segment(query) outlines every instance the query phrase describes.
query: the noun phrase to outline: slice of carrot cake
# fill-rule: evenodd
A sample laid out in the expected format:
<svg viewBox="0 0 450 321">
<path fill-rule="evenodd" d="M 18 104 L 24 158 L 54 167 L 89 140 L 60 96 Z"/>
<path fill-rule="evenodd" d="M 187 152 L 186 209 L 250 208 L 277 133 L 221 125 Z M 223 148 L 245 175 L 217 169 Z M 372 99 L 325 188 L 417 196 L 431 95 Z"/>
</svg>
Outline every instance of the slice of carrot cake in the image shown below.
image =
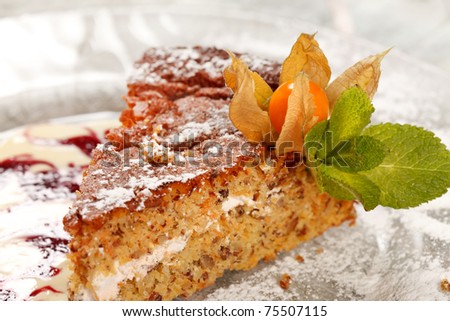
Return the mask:
<svg viewBox="0 0 450 321">
<path fill-rule="evenodd" d="M 135 66 L 135 71 L 128 84 L 129 91 L 125 99 L 128 105 L 121 117 L 122 127 L 112 130 L 108 136 L 109 142 L 96 148 L 73 207 L 64 222 L 66 230 L 72 235 L 70 258 L 73 270 L 69 286 L 69 295 L 71 300 L 168 300 L 189 295 L 212 284 L 227 270 L 247 270 L 257 265 L 260 260 L 273 260 L 278 252 L 292 249 L 300 243 L 319 235 L 329 228 L 354 218 L 353 201 L 340 201 L 320 191 L 310 171 L 295 157 L 290 162 L 276 157 L 274 149 L 265 144 L 250 142 L 230 121 L 229 108 L 232 91 L 224 85 L 223 69 L 231 63 L 228 54 L 223 50 L 201 47 L 151 48 Z M 278 86 L 281 64 L 245 55 L 240 57 L 274 89 Z"/>
</svg>

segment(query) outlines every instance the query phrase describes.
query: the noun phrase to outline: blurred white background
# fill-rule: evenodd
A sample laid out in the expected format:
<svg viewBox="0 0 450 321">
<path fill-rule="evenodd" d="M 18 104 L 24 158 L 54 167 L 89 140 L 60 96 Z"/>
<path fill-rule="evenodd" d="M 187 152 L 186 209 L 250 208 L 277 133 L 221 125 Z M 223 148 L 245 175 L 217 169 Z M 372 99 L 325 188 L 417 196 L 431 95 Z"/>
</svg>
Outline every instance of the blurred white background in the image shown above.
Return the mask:
<svg viewBox="0 0 450 321">
<path fill-rule="evenodd" d="M 206 3 L 239 8 L 242 12 L 253 11 L 267 12 L 277 16 L 299 17 L 297 19 L 316 25 L 318 32 L 324 27 L 343 33 L 366 39 L 388 47 L 392 46 L 412 56 L 450 72 L 450 0 L 296 0 L 211 0 L 207 1 L 193 0 L 162 0 L 156 1 L 146 0 L 64 0 L 33 1 L 27 0 L 0 0 L 0 16 L 11 16 L 60 10 L 107 6 L 135 6 L 157 4 L 163 4 L 168 7 L 180 4 L 188 4 L 201 10 L 202 5 Z"/>
<path fill-rule="evenodd" d="M 289 52 L 290 46 L 301 32 L 318 33 L 317 38 L 328 57 L 334 75 L 338 75 L 349 65 L 370 54 L 394 47 L 383 63 L 383 78 L 376 103 L 392 112 L 392 106 L 396 106 L 396 121 L 412 122 L 420 120 L 424 126 L 428 121 L 440 122 L 439 126 L 448 127 L 444 119 L 450 119 L 450 14 L 450 0 L 279 0 L 92 0 L 0 0 L 0 115 L 0 131 L 33 122 L 42 121 L 52 118 L 108 110 L 120 111 L 124 106 L 121 97 L 126 91 L 125 83 L 134 62 L 149 46 L 210 45 L 238 51 L 244 51 L 281 60 Z M 416 113 L 407 111 L 414 104 Z"/>
</svg>

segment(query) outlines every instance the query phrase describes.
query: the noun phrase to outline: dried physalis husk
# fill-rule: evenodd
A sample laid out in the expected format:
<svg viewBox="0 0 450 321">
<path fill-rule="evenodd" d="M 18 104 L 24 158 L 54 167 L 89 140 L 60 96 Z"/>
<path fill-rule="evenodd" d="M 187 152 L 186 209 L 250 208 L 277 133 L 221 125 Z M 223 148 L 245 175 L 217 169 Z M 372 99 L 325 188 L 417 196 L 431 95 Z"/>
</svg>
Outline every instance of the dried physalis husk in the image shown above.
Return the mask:
<svg viewBox="0 0 450 321">
<path fill-rule="evenodd" d="M 289 152 L 302 152 L 303 148 L 304 138 L 307 132 L 314 126 L 317 121 L 317 117 L 314 116 L 315 107 L 312 94 L 311 95 L 309 87 L 310 80 L 304 73 L 300 73 L 294 80 L 294 84 L 292 92 L 289 97 L 287 111 L 284 123 L 279 137 L 276 143 L 276 150 L 278 155 L 283 155 Z"/>
<path fill-rule="evenodd" d="M 259 106 L 257 96 L 255 93 L 257 90 L 253 74 L 246 65 L 246 64 L 230 53 L 233 61 L 231 65 L 225 70 L 224 75 L 227 85 L 235 92 L 232 100 L 230 104 L 229 117 L 236 128 L 240 130 L 249 141 L 254 142 L 263 142 L 271 131 L 270 120 L 267 111 L 265 111 Z"/>
<path fill-rule="evenodd" d="M 268 111 L 271 96 L 272 96 L 273 92 L 271 88 L 259 74 L 253 71 L 251 75 L 254 83 L 254 93 L 255 97 L 257 100 L 259 107 L 266 111 Z"/>
<path fill-rule="evenodd" d="M 268 110 L 270 99 L 273 93 L 271 88 L 258 73 L 249 70 L 254 83 L 254 90 L 253 94 L 257 100 L 259 107 L 264 110 Z M 238 84 L 238 75 L 237 70 L 243 66 L 245 66 L 248 70 L 248 68 L 244 62 L 236 57 L 232 52 L 228 52 L 232 60 L 232 64 L 224 69 L 224 78 L 227 85 L 230 88 L 236 93 Z"/>
<path fill-rule="evenodd" d="M 330 105 L 330 112 L 331 112 L 335 102 L 345 90 L 356 85 L 363 89 L 368 95 L 372 99 L 377 89 L 379 80 L 381 73 L 380 65 L 383 58 L 390 50 L 390 49 L 383 52 L 368 57 L 358 62 L 343 73 L 338 77 L 326 88 L 326 92 Z"/>
<path fill-rule="evenodd" d="M 292 48 L 289 56 L 285 60 L 282 65 L 280 80 L 280 85 L 288 81 L 293 81 L 296 76 L 301 72 L 305 73 L 309 76 L 310 80 L 314 82 L 322 88 L 325 88 L 330 80 L 331 72 L 327 59 L 323 52 L 320 48 L 318 42 L 314 39 L 314 35 L 305 34 L 301 34 Z"/>
<path fill-rule="evenodd" d="M 231 58 L 231 64 L 224 69 L 223 74 L 225 81 L 226 85 L 235 93 L 237 91 L 238 87 L 238 70 L 240 66 L 241 65 L 246 63 L 243 62 L 234 55 L 231 51 L 227 51 L 227 52 Z"/>
</svg>

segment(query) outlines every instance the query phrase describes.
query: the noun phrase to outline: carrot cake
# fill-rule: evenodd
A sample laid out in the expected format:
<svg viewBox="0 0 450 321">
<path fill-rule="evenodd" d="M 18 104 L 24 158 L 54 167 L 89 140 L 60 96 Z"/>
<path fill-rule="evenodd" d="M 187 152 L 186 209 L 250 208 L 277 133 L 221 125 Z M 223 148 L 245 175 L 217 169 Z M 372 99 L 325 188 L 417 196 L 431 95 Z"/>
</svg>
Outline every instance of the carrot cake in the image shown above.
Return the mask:
<svg viewBox="0 0 450 321">
<path fill-rule="evenodd" d="M 260 260 L 273 260 L 280 251 L 289 250 L 335 226 L 354 218 L 353 200 L 338 200 L 320 190 L 310 170 L 297 158 L 277 158 L 276 151 L 267 144 L 251 141 L 235 127 L 229 116 L 229 107 L 233 92 L 225 86 L 223 71 L 230 63 L 229 54 L 221 49 L 203 47 L 150 48 L 136 64 L 134 72 L 128 83 L 127 106 L 121 116 L 122 126 L 110 131 L 107 143 L 96 146 L 90 166 L 85 171 L 82 184 L 70 212 L 64 219 L 65 228 L 72 236 L 69 255 L 73 271 L 69 284 L 69 298 L 73 300 L 168 300 L 189 295 L 212 284 L 227 270 L 247 270 L 256 266 Z M 238 57 L 260 75 L 273 91 L 278 87 L 281 64 L 247 55 Z"/>
</svg>

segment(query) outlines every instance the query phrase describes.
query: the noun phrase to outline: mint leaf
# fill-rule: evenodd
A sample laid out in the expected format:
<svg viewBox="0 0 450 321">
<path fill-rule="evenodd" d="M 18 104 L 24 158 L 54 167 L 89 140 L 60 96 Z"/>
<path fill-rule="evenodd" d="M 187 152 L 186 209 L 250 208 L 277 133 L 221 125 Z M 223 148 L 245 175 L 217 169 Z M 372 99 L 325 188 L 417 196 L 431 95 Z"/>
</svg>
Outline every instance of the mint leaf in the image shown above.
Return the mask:
<svg viewBox="0 0 450 321">
<path fill-rule="evenodd" d="M 382 163 L 378 166 L 361 174 L 377 185 L 381 191 L 380 198 L 380 204 L 394 208 L 405 208 L 414 207 L 444 194 L 450 186 L 450 153 L 437 137 L 431 132 L 421 128 L 409 125 L 403 125 L 386 123 L 369 127 L 362 134 L 370 136 L 382 142 L 388 150 Z"/>
<path fill-rule="evenodd" d="M 356 173 L 354 172 L 366 171 L 378 166 L 383 160 L 386 153 L 384 145 L 378 140 L 369 136 L 358 136 L 348 141 L 334 154 L 327 156 L 326 163 L 334 165 L 342 171 L 351 172 Z"/>
<path fill-rule="evenodd" d="M 374 108 L 367 94 L 360 87 L 352 87 L 343 92 L 336 102 L 329 120 L 329 129 L 333 134 L 333 141 L 338 142 L 348 140 L 361 134 L 362 130 L 370 123 L 371 116 L 374 111 Z"/>
<path fill-rule="evenodd" d="M 322 162 L 317 162 L 317 160 L 324 160 L 326 151 L 325 152 L 324 135 L 328 126 L 328 120 L 323 120 L 325 121 L 320 122 L 313 127 L 308 133 L 305 137 L 304 144 L 304 149 L 307 156 L 307 164 L 311 167 L 315 167 Z M 323 156 L 318 156 L 318 154 L 321 155 Z"/>
<path fill-rule="evenodd" d="M 321 189 L 337 199 L 350 200 L 358 199 L 367 211 L 371 210 L 379 204 L 380 190 L 377 186 L 366 177 L 359 174 L 343 172 L 336 168 L 331 166 L 323 165 L 317 168 L 318 183 Z"/>
<path fill-rule="evenodd" d="M 339 199 L 349 200 L 358 199 L 368 211 L 378 205 L 396 208 L 405 208 L 414 207 L 444 194 L 450 186 L 450 153 L 437 137 L 431 132 L 421 128 L 409 125 L 390 124 L 390 123 L 372 126 L 364 129 L 369 123 L 373 108 L 367 95 L 360 88 L 354 87 L 345 91 L 337 101 L 335 107 L 329 120 L 318 124 L 305 138 L 305 147 L 312 146 L 312 148 L 305 148 L 308 154 L 308 165 L 315 165 L 313 171 L 321 190 Z"/>
</svg>

